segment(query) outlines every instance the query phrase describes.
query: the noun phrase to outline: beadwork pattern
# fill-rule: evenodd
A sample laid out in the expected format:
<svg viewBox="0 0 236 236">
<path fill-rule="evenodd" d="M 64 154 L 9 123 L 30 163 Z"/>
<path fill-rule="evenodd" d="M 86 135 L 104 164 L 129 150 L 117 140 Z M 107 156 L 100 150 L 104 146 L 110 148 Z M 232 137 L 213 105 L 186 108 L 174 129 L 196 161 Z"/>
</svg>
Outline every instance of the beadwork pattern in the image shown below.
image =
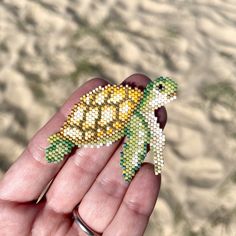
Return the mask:
<svg viewBox="0 0 236 236">
<path fill-rule="evenodd" d="M 165 143 L 165 137 L 154 114 L 154 110 L 162 106 L 176 98 L 177 84 L 170 78 L 159 77 L 148 84 L 144 91 L 137 88 L 133 88 L 128 85 L 108 85 L 104 87 L 99 87 L 93 90 L 81 97 L 79 103 L 75 104 L 60 131 L 50 136 L 49 139 L 50 146 L 46 149 L 46 158 L 48 162 L 58 162 L 62 160 L 66 154 L 69 154 L 75 146 L 82 147 L 99 147 L 103 145 L 109 145 L 125 136 L 128 138 L 123 146 L 120 162 L 124 179 L 129 182 L 131 181 L 143 162 L 147 152 L 147 145 L 150 144 L 150 148 L 153 153 L 154 164 L 155 168 L 155 174 L 160 174 L 164 163 L 163 156 L 163 151 Z"/>
</svg>

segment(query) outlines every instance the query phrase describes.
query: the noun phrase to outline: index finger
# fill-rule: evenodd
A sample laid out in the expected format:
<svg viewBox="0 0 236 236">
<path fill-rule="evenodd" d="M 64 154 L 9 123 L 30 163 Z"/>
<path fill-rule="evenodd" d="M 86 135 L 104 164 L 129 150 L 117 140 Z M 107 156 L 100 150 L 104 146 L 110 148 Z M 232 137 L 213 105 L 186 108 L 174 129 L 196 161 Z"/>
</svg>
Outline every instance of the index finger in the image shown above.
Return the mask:
<svg viewBox="0 0 236 236">
<path fill-rule="evenodd" d="M 0 199 L 19 202 L 23 202 L 35 200 L 39 197 L 40 194 L 47 185 L 50 180 L 54 177 L 65 162 L 65 160 L 58 164 L 50 164 L 46 162 L 45 157 L 45 150 L 48 145 L 48 137 L 59 130 L 70 111 L 73 105 L 79 101 L 80 97 L 89 91 L 99 86 L 105 86 L 108 82 L 100 78 L 96 78 L 89 81 L 75 91 L 60 109 L 49 121 L 43 128 L 39 130 L 29 143 L 27 147 L 16 161 L 10 168 L 5 175 L 3 179 L 0 183 Z"/>
</svg>

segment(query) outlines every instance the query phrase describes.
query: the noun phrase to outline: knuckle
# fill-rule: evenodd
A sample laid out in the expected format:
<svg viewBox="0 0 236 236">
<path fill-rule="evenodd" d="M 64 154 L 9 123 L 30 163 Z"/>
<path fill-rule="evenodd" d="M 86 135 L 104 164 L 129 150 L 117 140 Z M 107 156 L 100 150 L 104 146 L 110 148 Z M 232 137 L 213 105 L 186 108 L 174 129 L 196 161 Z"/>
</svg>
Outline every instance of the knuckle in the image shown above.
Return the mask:
<svg viewBox="0 0 236 236">
<path fill-rule="evenodd" d="M 125 193 L 126 189 L 126 186 L 120 182 L 116 180 L 109 177 L 102 177 L 102 178 L 97 179 L 98 183 L 105 193 L 110 196 L 116 198 L 122 198 Z"/>
<path fill-rule="evenodd" d="M 27 146 L 25 151 L 28 153 L 31 158 L 44 165 L 47 165 L 48 164 L 44 158 L 42 158 L 46 155 L 45 154 L 46 147 L 42 146 L 38 144 L 36 143 L 38 142 L 34 142 L 34 138 L 28 145 L 29 146 Z"/>
<path fill-rule="evenodd" d="M 149 79 L 145 74 L 141 73 L 134 73 L 128 78 L 134 77 L 138 79 L 150 81 L 150 77 Z"/>
<path fill-rule="evenodd" d="M 105 84 L 103 83 L 108 83 L 106 80 L 100 77 L 95 77 L 91 78 L 88 82 L 89 83 L 93 82 L 100 83 Z"/>
<path fill-rule="evenodd" d="M 88 89 L 89 90 L 91 90 L 91 87 L 94 88 L 101 86 L 104 86 L 110 83 L 102 78 L 96 77 L 95 77 L 91 79 L 86 82 L 84 82 L 86 83 L 82 86 Z"/>
<path fill-rule="evenodd" d="M 130 211 L 137 215 L 142 215 L 140 216 L 148 217 L 150 213 L 146 208 L 144 203 L 143 205 L 143 201 L 141 201 L 137 199 L 125 199 L 124 202 L 125 207 Z"/>
<path fill-rule="evenodd" d="M 75 164 L 81 172 L 82 172 L 89 175 L 96 175 L 98 174 L 100 170 L 99 171 L 97 160 L 95 155 L 95 157 L 85 150 L 86 149 L 81 148 L 76 151 L 73 159 Z"/>
</svg>

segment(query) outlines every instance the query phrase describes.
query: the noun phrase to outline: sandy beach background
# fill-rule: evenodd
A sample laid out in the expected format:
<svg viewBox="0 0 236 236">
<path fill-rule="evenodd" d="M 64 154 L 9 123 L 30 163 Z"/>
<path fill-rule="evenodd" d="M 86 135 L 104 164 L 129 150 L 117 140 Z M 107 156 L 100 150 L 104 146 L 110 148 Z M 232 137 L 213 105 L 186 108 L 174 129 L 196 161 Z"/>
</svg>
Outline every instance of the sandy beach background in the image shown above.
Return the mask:
<svg viewBox="0 0 236 236">
<path fill-rule="evenodd" d="M 161 1 L 147 0 L 143 1 L 107 0 L 70 0 L 0 0 L 0 173 L 3 174 L 22 151 L 33 134 L 41 127 L 66 99 L 73 90 L 89 79 L 97 75 L 118 83 L 134 72 L 142 72 L 153 78 L 162 75 L 167 75 L 176 79 L 180 86 L 179 99 L 167 106 L 169 119 L 165 131 L 167 142 L 165 153 L 165 166 L 162 177 L 162 186 L 160 196 L 144 236 L 236 236 L 236 68 L 236 2 L 232 0 L 223 1 L 217 0 L 171 0 Z"/>
</svg>

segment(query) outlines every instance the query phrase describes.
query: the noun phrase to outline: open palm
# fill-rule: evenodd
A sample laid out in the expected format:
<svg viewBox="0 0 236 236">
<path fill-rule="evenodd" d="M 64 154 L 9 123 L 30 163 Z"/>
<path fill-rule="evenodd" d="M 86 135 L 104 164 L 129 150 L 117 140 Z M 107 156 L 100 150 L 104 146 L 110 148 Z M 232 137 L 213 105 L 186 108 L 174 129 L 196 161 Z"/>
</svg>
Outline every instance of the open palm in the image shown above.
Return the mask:
<svg viewBox="0 0 236 236">
<path fill-rule="evenodd" d="M 98 86 L 103 86 L 108 83 L 104 80 L 97 78 L 89 81 L 73 93 L 69 99 L 42 129 L 38 131 L 31 141 L 26 149 L 8 171 L 0 183 L 0 236 L 33 235 L 51 235 L 55 236 L 76 235 L 86 235 L 73 220 L 72 213 L 73 209 L 79 204 L 78 210 L 81 217 L 93 230 L 107 236 L 136 236 L 143 235 L 157 198 L 160 187 L 160 175 L 154 176 L 153 166 L 150 164 L 144 164 L 130 184 L 124 181 L 119 163 L 120 153 L 122 146 L 122 141 L 117 142 L 108 147 L 105 146 L 97 149 L 87 148 L 82 148 L 78 149 L 60 164 L 48 164 L 45 160 L 45 149 L 48 145 L 47 139 L 49 135 L 58 131 L 73 105 L 78 102 L 80 97 L 84 94 Z M 146 76 L 139 74 L 134 74 L 126 79 L 123 83 L 135 84 L 135 86 L 145 87 L 149 80 Z M 161 109 L 156 113 L 163 128 L 166 121 L 166 114 L 165 109 Z M 36 204 L 38 198 L 47 185 L 53 178 L 53 181 L 48 191 L 42 200 Z"/>
</svg>

